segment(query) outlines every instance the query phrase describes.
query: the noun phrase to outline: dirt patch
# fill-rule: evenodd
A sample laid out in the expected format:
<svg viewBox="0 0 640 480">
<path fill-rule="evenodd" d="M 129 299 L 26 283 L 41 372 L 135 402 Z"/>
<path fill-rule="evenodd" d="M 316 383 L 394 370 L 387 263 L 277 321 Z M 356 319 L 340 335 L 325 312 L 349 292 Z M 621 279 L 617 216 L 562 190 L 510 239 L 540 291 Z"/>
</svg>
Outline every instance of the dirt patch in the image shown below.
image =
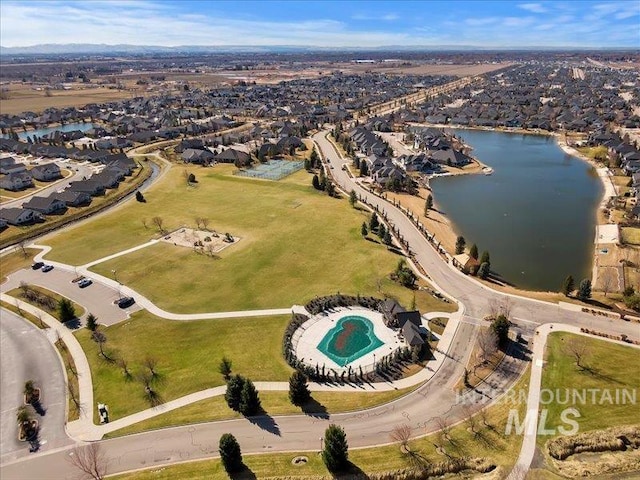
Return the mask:
<svg viewBox="0 0 640 480">
<path fill-rule="evenodd" d="M 241 238 L 225 233 L 219 233 L 214 230 L 197 230 L 189 228 L 182 228 L 162 237 L 160 241 L 178 246 L 196 249 L 201 249 L 212 254 L 217 254 L 229 246 L 235 244 L 241 240 Z"/>
</svg>

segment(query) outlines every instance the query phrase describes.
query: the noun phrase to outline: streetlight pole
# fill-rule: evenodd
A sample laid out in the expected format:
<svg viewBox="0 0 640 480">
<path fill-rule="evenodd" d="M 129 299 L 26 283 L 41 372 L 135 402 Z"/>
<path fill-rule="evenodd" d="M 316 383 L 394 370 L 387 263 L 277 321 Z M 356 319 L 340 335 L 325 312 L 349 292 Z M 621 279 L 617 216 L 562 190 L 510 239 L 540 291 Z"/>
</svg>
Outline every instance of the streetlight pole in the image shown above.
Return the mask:
<svg viewBox="0 0 640 480">
<path fill-rule="evenodd" d="M 322 453 L 323 449 L 323 442 L 324 438 L 322 437 L 319 438 L 320 442 L 320 453 Z"/>
<path fill-rule="evenodd" d="M 117 270 L 113 269 L 112 272 L 114 276 L 114 280 L 117 282 L 118 286 L 118 298 L 121 299 L 121 285 L 117 277 Z"/>
</svg>

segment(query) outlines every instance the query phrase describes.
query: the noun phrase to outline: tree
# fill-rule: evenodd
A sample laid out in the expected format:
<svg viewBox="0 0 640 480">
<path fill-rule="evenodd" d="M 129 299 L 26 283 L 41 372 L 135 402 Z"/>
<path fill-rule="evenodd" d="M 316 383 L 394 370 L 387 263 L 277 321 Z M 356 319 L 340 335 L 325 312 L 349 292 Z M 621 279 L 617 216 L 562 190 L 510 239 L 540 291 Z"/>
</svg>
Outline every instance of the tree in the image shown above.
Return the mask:
<svg viewBox="0 0 640 480">
<path fill-rule="evenodd" d="M 366 222 L 363 222 L 361 228 L 361 234 L 364 238 L 365 237 L 368 235 L 368 230 Z"/>
<path fill-rule="evenodd" d="M 157 364 L 158 363 L 156 358 L 151 356 L 148 356 L 144 358 L 143 364 L 149 371 L 152 380 L 160 376 L 156 370 Z"/>
<path fill-rule="evenodd" d="M 146 201 L 146 200 L 143 195 L 138 189 L 135 194 L 136 199 L 138 202 L 145 203 Z"/>
<path fill-rule="evenodd" d="M 483 251 L 483 252 L 480 259 L 480 263 L 486 263 L 490 264 L 490 255 L 488 251 Z"/>
<path fill-rule="evenodd" d="M 357 197 L 355 190 L 351 190 L 349 196 L 349 202 L 351 206 L 355 208 L 355 204 L 356 205 L 358 200 Z"/>
<path fill-rule="evenodd" d="M 97 317 L 96 317 L 91 313 L 88 314 L 86 321 L 86 325 L 87 329 L 93 332 L 98 328 Z"/>
<path fill-rule="evenodd" d="M 484 329 L 480 331 L 477 340 L 477 342 L 480 349 L 480 353 L 482 361 L 484 362 L 488 361 L 497 350 L 499 341 L 497 334 L 494 329 Z"/>
<path fill-rule="evenodd" d="M 487 262 L 483 262 L 480 266 L 477 273 L 478 277 L 485 279 L 487 278 L 490 272 L 490 264 Z"/>
<path fill-rule="evenodd" d="M 188 183 L 197 183 L 197 182 L 195 174 L 191 173 L 189 173 L 188 178 Z"/>
<path fill-rule="evenodd" d="M 94 480 L 103 480 L 107 472 L 107 459 L 99 443 L 94 442 L 84 446 L 76 446 L 71 454 L 67 457 L 69 462 L 76 468 Z"/>
<path fill-rule="evenodd" d="M 573 337 L 564 343 L 564 349 L 566 354 L 574 358 L 577 367 L 583 370 L 588 369 L 584 362 L 585 357 L 589 356 L 591 352 L 586 340 L 583 336 L 578 338 Z"/>
<path fill-rule="evenodd" d="M 562 293 L 566 296 L 568 296 L 574 291 L 575 287 L 575 283 L 574 279 L 572 275 L 568 275 L 565 279 L 562 286 Z"/>
<path fill-rule="evenodd" d="M 613 271 L 609 268 L 605 268 L 600 277 L 600 285 L 605 297 L 611 290 L 613 286 L 616 279 L 615 279 Z"/>
<path fill-rule="evenodd" d="M 464 253 L 466 242 L 463 236 L 458 236 L 456 240 L 455 249 L 455 251 L 456 255 Z"/>
<path fill-rule="evenodd" d="M 231 474 L 242 471 L 244 467 L 241 453 L 241 449 L 236 439 L 232 434 L 226 433 L 221 436 L 219 442 L 219 452 L 222 464 L 225 470 L 228 474 Z"/>
<path fill-rule="evenodd" d="M 498 344 L 503 347 L 507 345 L 509 336 L 509 331 L 510 325 L 509 320 L 502 314 L 492 321 L 490 329 L 494 331 L 497 336 L 498 340 Z"/>
<path fill-rule="evenodd" d="M 301 406 L 305 404 L 310 400 L 311 396 L 307 383 L 307 377 L 300 371 L 296 370 L 291 374 L 289 381 L 289 398 L 292 404 L 297 406 Z"/>
<path fill-rule="evenodd" d="M 407 452 L 409 449 L 408 443 L 411 436 L 411 427 L 406 424 L 402 424 L 394 427 L 391 432 L 390 437 L 394 442 L 398 442 L 403 452 Z"/>
<path fill-rule="evenodd" d="M 478 248 L 476 244 L 474 242 L 471 247 L 469 253 L 470 257 L 476 260 L 478 259 Z"/>
<path fill-rule="evenodd" d="M 106 343 L 107 339 L 106 335 L 102 332 L 101 332 L 97 330 L 92 333 L 91 337 L 99 346 L 100 354 L 107 360 L 111 360 L 109 356 L 106 355 L 103 349 L 103 345 Z"/>
<path fill-rule="evenodd" d="M 346 471 L 349 467 L 348 454 L 348 445 L 345 432 L 340 426 L 332 424 L 325 430 L 324 441 L 324 448 L 322 452 L 322 458 L 325 465 L 330 472 L 334 473 Z"/>
<path fill-rule="evenodd" d="M 255 387 L 252 381 L 246 378 L 242 389 L 239 407 L 239 411 L 245 416 L 253 416 L 258 414 L 261 409 L 261 403 L 258 392 Z"/>
<path fill-rule="evenodd" d="M 379 238 L 383 238 L 384 237 L 386 233 L 386 229 L 384 225 L 385 224 L 380 224 L 378 228 L 377 234 Z"/>
<path fill-rule="evenodd" d="M 317 165 L 319 161 L 319 157 L 315 147 L 314 147 L 310 155 L 311 167 L 313 168 Z"/>
<path fill-rule="evenodd" d="M 378 227 L 379 227 L 379 223 L 377 215 L 375 212 L 373 212 L 370 221 L 369 226 L 369 230 L 372 232 L 377 231 Z"/>
<path fill-rule="evenodd" d="M 431 194 L 429 194 L 426 199 L 425 204 L 424 215 L 425 217 L 428 216 L 428 211 L 433 208 L 433 198 Z"/>
<path fill-rule="evenodd" d="M 239 411 L 240 404 L 241 400 L 241 395 L 245 381 L 243 377 L 239 375 L 234 375 L 229 377 L 227 381 L 227 388 L 225 394 L 225 399 L 228 405 L 231 409 L 235 411 Z"/>
<path fill-rule="evenodd" d="M 312 186 L 317 190 L 321 190 L 320 182 L 317 174 L 314 174 L 312 180 Z"/>
<path fill-rule="evenodd" d="M 392 238 L 390 232 L 387 230 L 386 229 L 382 238 L 383 243 L 388 246 L 392 244 Z"/>
<path fill-rule="evenodd" d="M 152 218 L 152 221 L 156 226 L 161 234 L 164 234 L 165 230 L 164 229 L 164 222 L 162 217 L 156 216 Z"/>
<path fill-rule="evenodd" d="M 73 320 L 76 318 L 75 308 L 73 304 L 69 299 L 65 298 L 61 298 L 58 302 L 58 308 L 59 318 L 62 323 Z"/>
<path fill-rule="evenodd" d="M 368 166 L 366 161 L 361 161 L 360 163 L 359 176 L 363 177 L 368 175 Z"/>
<path fill-rule="evenodd" d="M 585 301 L 590 298 L 591 298 L 591 291 L 592 289 L 591 280 L 587 279 L 583 279 L 580 283 L 580 284 L 578 289 L 577 298 L 583 301 Z"/>
<path fill-rule="evenodd" d="M 226 357 L 223 356 L 220 362 L 218 370 L 225 380 L 225 381 L 229 380 L 232 370 L 232 361 Z"/>
</svg>

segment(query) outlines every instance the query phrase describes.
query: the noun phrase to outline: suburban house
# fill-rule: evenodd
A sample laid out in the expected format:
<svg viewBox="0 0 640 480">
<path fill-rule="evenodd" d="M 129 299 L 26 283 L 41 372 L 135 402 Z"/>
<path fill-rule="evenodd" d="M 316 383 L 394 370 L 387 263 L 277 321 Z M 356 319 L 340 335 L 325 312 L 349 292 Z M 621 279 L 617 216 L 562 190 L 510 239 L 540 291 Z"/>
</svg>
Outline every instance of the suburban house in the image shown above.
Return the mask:
<svg viewBox="0 0 640 480">
<path fill-rule="evenodd" d="M 104 194 L 106 188 L 101 182 L 94 180 L 90 179 L 88 180 L 83 180 L 71 183 L 68 190 L 75 192 L 83 192 L 88 194 L 92 196 L 95 196 Z"/>
<path fill-rule="evenodd" d="M 459 269 L 465 273 L 469 273 L 474 266 L 478 266 L 479 262 L 468 254 L 467 253 L 463 253 L 458 255 L 453 256 L 452 263 L 455 267 Z"/>
<path fill-rule="evenodd" d="M 223 151 L 215 156 L 215 160 L 220 163 L 233 163 L 238 167 L 247 166 L 251 164 L 251 158 L 249 154 L 241 150 L 236 149 L 232 148 L 228 148 Z"/>
<path fill-rule="evenodd" d="M 60 167 L 54 163 L 48 163 L 35 166 L 30 171 L 32 175 L 36 180 L 43 181 L 50 181 L 61 178 L 62 176 Z"/>
<path fill-rule="evenodd" d="M 419 311 L 415 310 L 415 311 L 398 312 L 396 316 L 400 330 L 405 341 L 410 347 L 423 345 L 425 341 L 420 331 L 421 325 L 421 317 Z"/>
<path fill-rule="evenodd" d="M 6 174 L 17 173 L 25 171 L 26 169 L 25 165 L 16 161 L 13 157 L 6 157 L 4 158 L 0 158 L 0 174 Z"/>
<path fill-rule="evenodd" d="M 36 222 L 42 220 L 42 215 L 39 213 L 33 210 L 21 208 L 0 208 L 0 219 L 4 219 L 9 225 L 24 225 Z"/>
<path fill-rule="evenodd" d="M 216 156 L 208 150 L 201 149 L 187 148 L 182 152 L 181 156 L 182 160 L 186 163 L 192 163 L 197 164 L 208 165 L 215 162 Z"/>
<path fill-rule="evenodd" d="M 55 213 L 63 213 L 67 208 L 65 202 L 54 197 L 45 197 L 35 196 L 23 204 L 22 207 L 31 210 L 47 215 Z"/>
<path fill-rule="evenodd" d="M 33 186 L 33 179 L 30 173 L 26 171 L 9 174 L 1 177 L 0 180 L 0 188 L 12 191 L 18 191 L 23 189 L 28 188 Z"/>
<path fill-rule="evenodd" d="M 73 191 L 68 189 L 62 192 L 52 194 L 50 197 L 57 199 L 65 203 L 66 206 L 71 206 L 76 207 L 89 205 L 91 202 L 91 196 L 89 193 L 77 191 Z"/>
</svg>

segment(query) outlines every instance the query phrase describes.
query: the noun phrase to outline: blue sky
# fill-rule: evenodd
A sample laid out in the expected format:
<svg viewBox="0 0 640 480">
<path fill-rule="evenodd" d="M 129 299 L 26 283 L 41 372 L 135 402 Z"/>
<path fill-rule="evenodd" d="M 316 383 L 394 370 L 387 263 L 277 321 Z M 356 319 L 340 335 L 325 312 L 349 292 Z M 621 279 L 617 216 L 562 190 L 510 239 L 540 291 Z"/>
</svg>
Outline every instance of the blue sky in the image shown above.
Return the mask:
<svg viewBox="0 0 640 480">
<path fill-rule="evenodd" d="M 0 45 L 7 47 L 52 43 L 92 43 L 176 46 L 183 45 L 288 45 L 338 47 L 345 46 L 371 47 L 399 45 L 407 46 L 464 45 L 487 47 L 562 46 L 587 47 L 640 47 L 640 0 L 594 1 L 516 1 L 280 1 L 92 0 L 74 1 L 0 0 Z"/>
</svg>

